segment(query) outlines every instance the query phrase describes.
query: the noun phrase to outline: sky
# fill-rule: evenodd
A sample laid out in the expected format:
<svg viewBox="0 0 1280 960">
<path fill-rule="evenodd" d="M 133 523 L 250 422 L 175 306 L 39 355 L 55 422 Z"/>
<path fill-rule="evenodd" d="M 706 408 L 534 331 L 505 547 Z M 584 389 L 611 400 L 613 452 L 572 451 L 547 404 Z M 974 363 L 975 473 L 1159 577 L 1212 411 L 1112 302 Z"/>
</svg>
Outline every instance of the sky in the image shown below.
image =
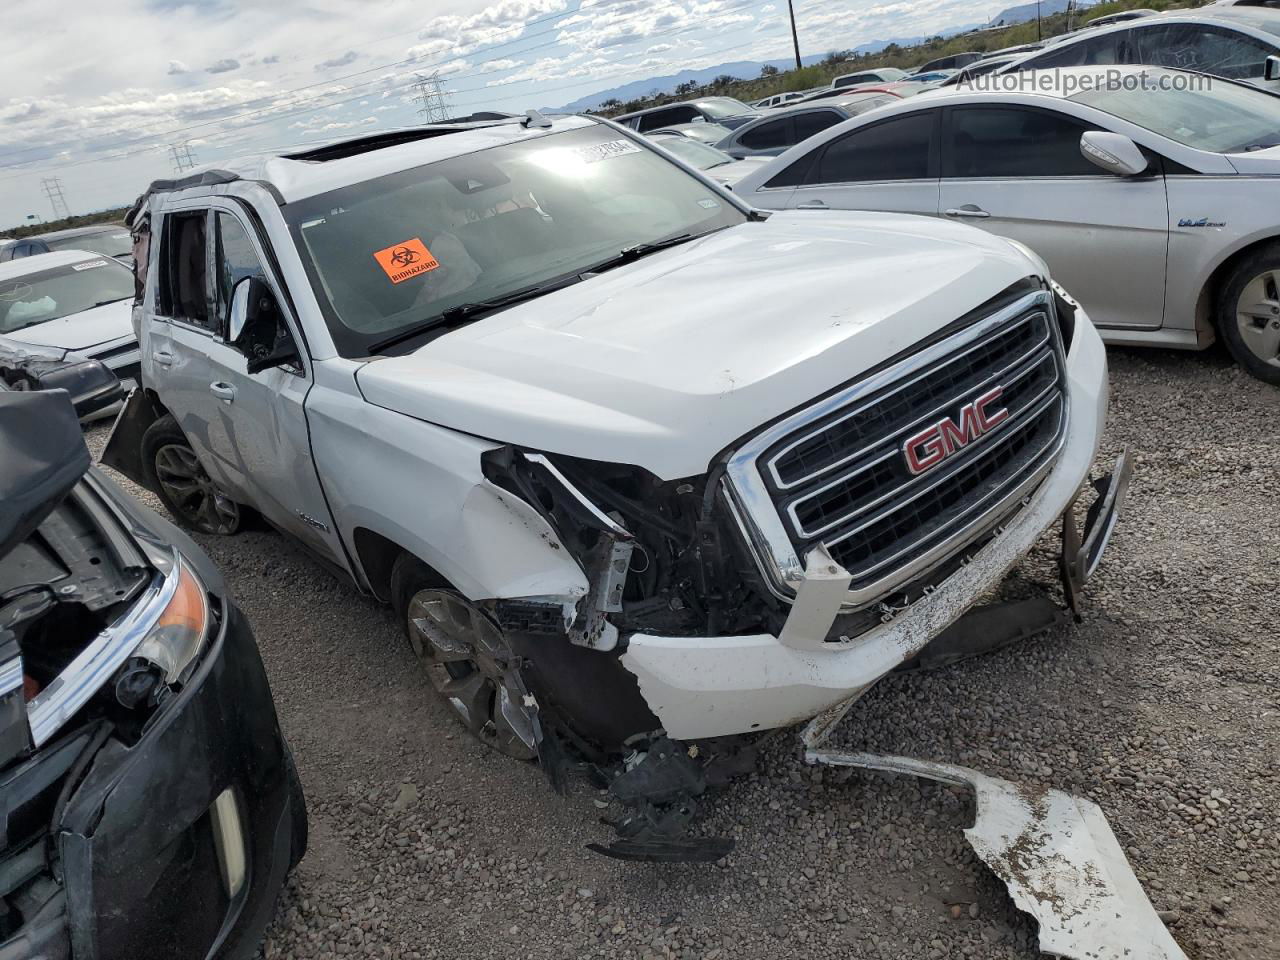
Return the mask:
<svg viewBox="0 0 1280 960">
<path fill-rule="evenodd" d="M 731 61 L 783 58 L 792 52 L 785 0 L 326 0 L 101 0 L 68 7 L 43 0 L 8 0 L 0 43 L 0 229 L 53 215 L 42 181 L 56 176 L 72 214 L 130 203 L 151 180 L 174 174 L 173 147 L 190 151 L 197 164 L 418 123 L 417 77 L 437 72 L 455 114 L 485 108 L 519 113 L 530 107 L 559 105 L 620 84 Z M 1007 0 L 794 0 L 802 55 L 819 54 L 880 39 L 926 35 L 980 21 L 1009 5 Z"/>
</svg>

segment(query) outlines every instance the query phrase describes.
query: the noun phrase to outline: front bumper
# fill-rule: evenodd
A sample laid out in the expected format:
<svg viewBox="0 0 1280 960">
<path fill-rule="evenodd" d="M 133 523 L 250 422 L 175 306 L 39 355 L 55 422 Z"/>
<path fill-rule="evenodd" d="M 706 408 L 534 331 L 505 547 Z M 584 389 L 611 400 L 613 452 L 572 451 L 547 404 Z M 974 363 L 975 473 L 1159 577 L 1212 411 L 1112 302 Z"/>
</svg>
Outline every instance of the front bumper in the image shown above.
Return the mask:
<svg viewBox="0 0 1280 960">
<path fill-rule="evenodd" d="M 180 694 L 162 708 L 150 726 L 132 746 L 112 737 L 86 740 L 86 730 L 72 730 L 32 759 L 40 760 L 71 740 L 82 749 L 83 774 L 54 814 L 53 849 L 42 884 L 56 884 L 57 891 L 0 946 L 0 959 L 157 960 L 179 957 L 252 957 L 291 863 L 294 817 L 306 814 L 292 809 L 289 766 L 265 674 L 251 631 L 239 610 L 227 603 L 220 628 L 197 671 Z"/>
<path fill-rule="evenodd" d="M 802 721 L 841 701 L 859 695 L 898 665 L 912 658 L 1002 579 L 1073 503 L 1095 457 L 1105 422 L 1108 394 L 1106 355 L 1100 338 L 1081 309 L 1066 362 L 1070 416 L 1064 443 L 1054 466 L 1022 510 L 966 564 L 906 610 L 848 642 L 825 642 L 835 622 L 840 591 L 826 590 L 819 576 L 805 581 L 780 636 L 765 634 L 697 638 L 631 633 L 621 662 L 637 679 L 643 697 L 668 734 L 677 739 L 696 739 L 775 728 Z M 1093 572 L 1105 543 L 1104 537 L 1089 562 L 1082 566 L 1072 557 L 1072 570 Z M 1120 496 L 1100 516 L 1112 527 Z"/>
</svg>

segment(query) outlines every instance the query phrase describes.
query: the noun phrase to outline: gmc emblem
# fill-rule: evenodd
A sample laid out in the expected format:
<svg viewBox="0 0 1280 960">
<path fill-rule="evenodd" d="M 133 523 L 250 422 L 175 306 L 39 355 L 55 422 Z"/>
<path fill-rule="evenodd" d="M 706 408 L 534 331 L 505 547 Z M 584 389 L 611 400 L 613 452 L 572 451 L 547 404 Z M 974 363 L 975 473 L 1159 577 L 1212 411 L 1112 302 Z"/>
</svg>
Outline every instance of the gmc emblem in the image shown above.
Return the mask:
<svg viewBox="0 0 1280 960">
<path fill-rule="evenodd" d="M 902 448 L 909 471 L 914 475 L 919 475 L 935 467 L 964 447 L 997 427 L 1009 417 L 1007 407 L 992 411 L 988 409 L 1003 395 L 1003 386 L 996 386 L 961 408 L 958 421 L 946 418 L 928 427 L 906 440 Z"/>
</svg>

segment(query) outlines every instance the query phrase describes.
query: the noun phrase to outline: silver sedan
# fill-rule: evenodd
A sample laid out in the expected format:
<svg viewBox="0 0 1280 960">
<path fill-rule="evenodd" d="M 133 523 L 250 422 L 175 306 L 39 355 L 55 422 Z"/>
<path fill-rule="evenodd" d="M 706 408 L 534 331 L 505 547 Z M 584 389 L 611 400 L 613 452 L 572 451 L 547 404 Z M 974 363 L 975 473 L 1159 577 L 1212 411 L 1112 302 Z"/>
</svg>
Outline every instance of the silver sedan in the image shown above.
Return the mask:
<svg viewBox="0 0 1280 960">
<path fill-rule="evenodd" d="M 961 85 L 902 101 L 833 127 L 741 179 L 734 190 L 756 207 L 803 210 L 852 209 L 906 212 L 957 219 L 1023 243 L 1045 259 L 1053 275 L 1082 303 L 1107 342 L 1200 349 L 1220 335 L 1240 365 L 1259 378 L 1280 385 L 1280 108 L 1280 99 L 1249 85 L 1164 68 L 1072 68 L 1029 75 L 1010 90 Z"/>
</svg>

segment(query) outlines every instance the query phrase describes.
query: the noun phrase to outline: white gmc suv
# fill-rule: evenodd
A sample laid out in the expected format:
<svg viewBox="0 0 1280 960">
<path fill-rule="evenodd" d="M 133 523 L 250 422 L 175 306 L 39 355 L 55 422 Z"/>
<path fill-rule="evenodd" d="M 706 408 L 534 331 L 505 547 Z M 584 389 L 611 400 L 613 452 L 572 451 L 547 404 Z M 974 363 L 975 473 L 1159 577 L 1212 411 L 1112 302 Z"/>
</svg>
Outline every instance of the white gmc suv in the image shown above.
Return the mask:
<svg viewBox="0 0 1280 960">
<path fill-rule="evenodd" d="M 900 215 L 760 213 L 634 133 L 598 118 L 530 116 L 521 120 L 430 126 L 248 161 L 153 185 L 132 213 L 145 292 L 134 311 L 143 351 L 143 383 L 119 418 L 104 460 L 149 485 L 182 523 L 209 533 L 234 533 L 250 508 L 374 596 L 393 604 L 436 689 L 473 733 L 500 750 L 558 770 L 577 762 L 607 773 L 618 797 L 639 811 L 624 829 L 625 855 L 661 857 L 709 776 L 706 740 L 791 725 L 857 695 L 922 649 L 1000 579 L 1072 505 L 1097 451 L 1108 399 L 1105 351 L 1086 314 L 1049 280 L 1043 262 L 1021 245 L 960 225 Z M 1063 562 L 1070 599 L 1099 561 L 1128 475 L 1122 464 L 1091 514 L 1082 540 L 1068 522 Z"/>
</svg>

